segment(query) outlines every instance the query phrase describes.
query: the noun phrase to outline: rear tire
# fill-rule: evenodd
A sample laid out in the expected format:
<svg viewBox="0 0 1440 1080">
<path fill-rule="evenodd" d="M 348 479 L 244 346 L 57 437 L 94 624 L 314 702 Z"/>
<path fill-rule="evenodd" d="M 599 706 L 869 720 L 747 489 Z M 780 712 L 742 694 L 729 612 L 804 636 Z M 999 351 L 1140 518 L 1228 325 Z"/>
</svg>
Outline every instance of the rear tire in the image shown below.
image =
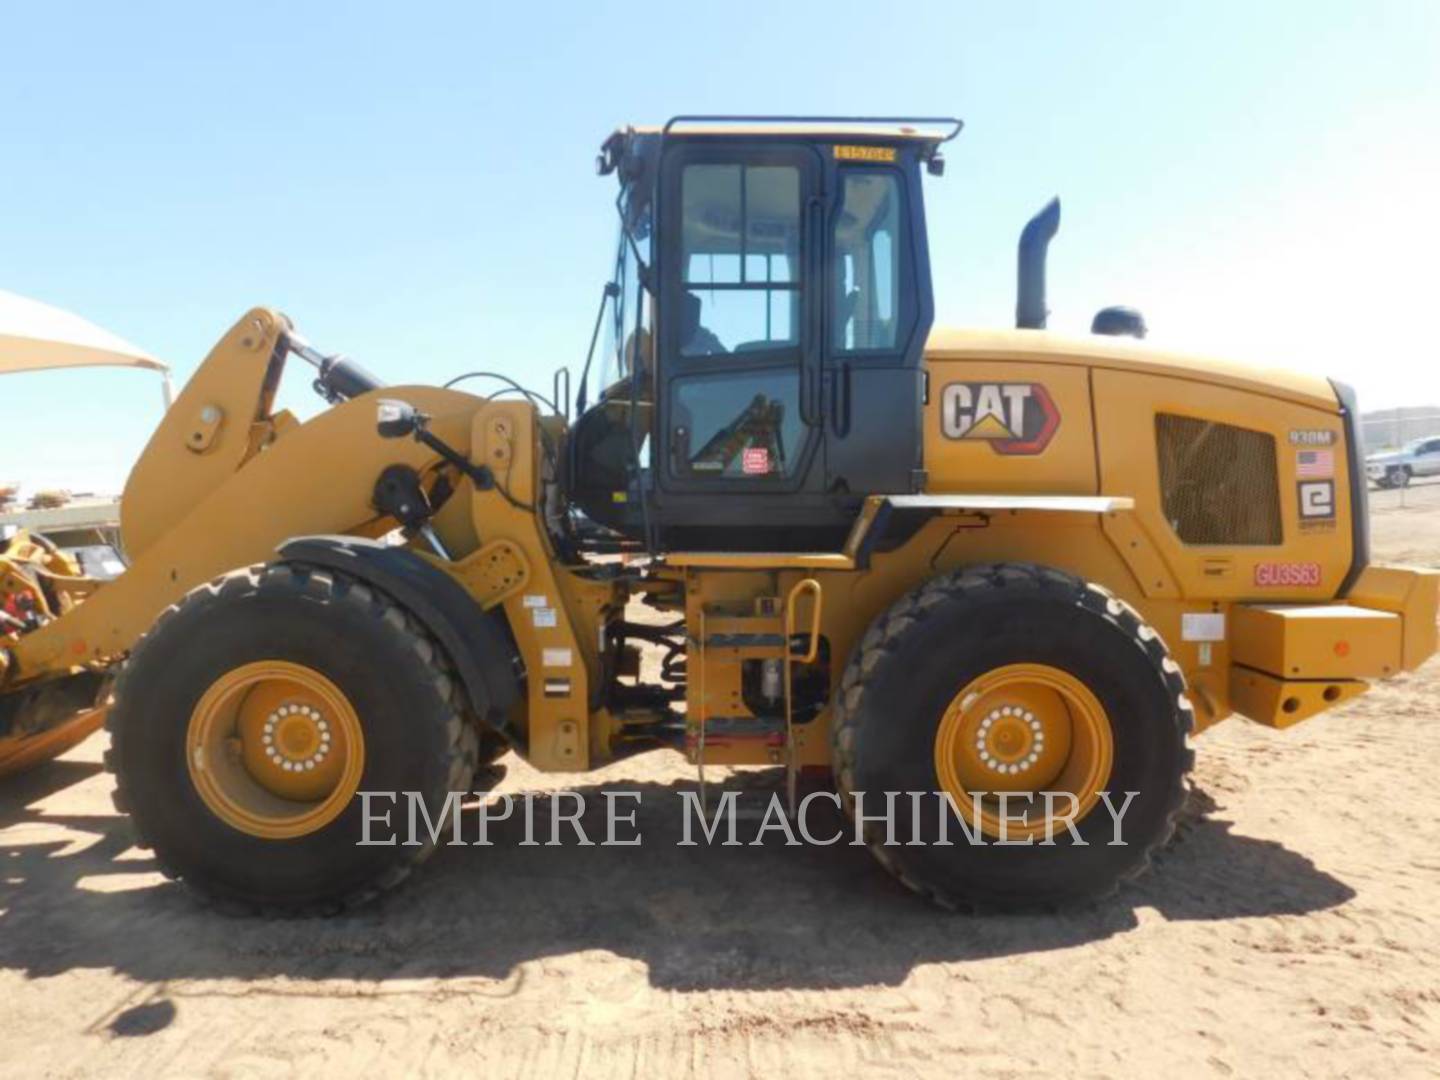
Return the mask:
<svg viewBox="0 0 1440 1080">
<path fill-rule="evenodd" d="M 853 820 L 857 792 L 864 792 L 867 816 L 883 809 L 883 791 L 936 793 L 949 790 L 945 747 L 973 747 L 973 726 L 959 745 L 942 737 L 952 714 L 986 700 L 969 691 L 995 673 L 1034 670 L 1083 686 L 1075 692 L 1098 705 L 1106 771 L 1102 779 L 1118 812 L 1128 791 L 1138 792 L 1123 815 L 1123 846 L 1113 846 L 1113 815 L 1098 803 L 1075 821 L 1082 845 L 1061 825 L 1053 830 L 1053 846 L 1041 835 L 1026 846 L 971 844 L 952 818 L 947 835 L 954 846 L 939 846 L 939 801 L 932 799 L 915 819 L 901 799 L 890 844 L 883 824 L 865 823 L 865 841 L 882 865 L 910 888 L 949 908 L 1045 906 L 1099 897 L 1140 874 L 1172 834 L 1193 759 L 1186 737 L 1193 728 L 1193 712 L 1184 695 L 1183 677 L 1158 636 L 1130 606 L 1102 587 L 1049 568 L 1028 564 L 974 566 L 936 578 L 903 597 L 873 623 L 847 666 L 834 712 L 833 747 L 837 787 Z M 1077 714 L 1061 700 L 1060 716 Z M 1053 735 L 1047 758 L 1057 757 Z M 1035 747 L 1047 759 L 1043 739 Z"/>
<path fill-rule="evenodd" d="M 355 905 L 403 881 L 435 848 L 422 822 L 418 846 L 404 846 L 408 809 L 404 792 L 420 793 L 432 821 L 439 821 L 448 792 L 466 790 L 475 768 L 477 733 L 462 720 L 462 699 L 439 647 L 405 611 L 367 586 L 339 575 L 290 563 L 237 570 L 196 589 L 163 614 L 136 647 L 118 681 L 108 723 L 113 743 L 106 762 L 116 778 L 116 808 L 130 815 L 139 845 L 153 849 L 161 869 L 207 899 L 242 911 L 293 914 L 328 913 Z M 351 715 L 360 756 L 328 819 L 295 818 L 310 804 L 280 799 L 264 788 L 237 812 L 211 790 L 226 769 L 253 787 L 261 780 L 241 721 L 257 688 L 236 690 L 232 711 L 202 722 L 219 688 L 254 669 L 302 672 Z M 397 834 L 395 846 L 362 846 L 362 801 L 353 791 L 398 792 L 397 801 L 377 800 L 371 814 L 390 812 L 390 825 L 372 824 L 372 840 Z M 225 725 L 214 756 L 236 762 L 196 772 L 196 724 Z M 268 733 L 262 751 L 278 762 Z"/>
</svg>

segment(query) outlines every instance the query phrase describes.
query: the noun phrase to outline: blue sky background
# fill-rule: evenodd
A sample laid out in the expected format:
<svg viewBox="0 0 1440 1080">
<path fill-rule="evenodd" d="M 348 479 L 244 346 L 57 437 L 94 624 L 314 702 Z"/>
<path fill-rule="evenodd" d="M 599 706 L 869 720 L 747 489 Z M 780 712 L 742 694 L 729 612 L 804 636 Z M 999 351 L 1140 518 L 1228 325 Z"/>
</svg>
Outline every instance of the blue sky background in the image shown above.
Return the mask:
<svg viewBox="0 0 1440 1080">
<path fill-rule="evenodd" d="M 1053 193 L 1064 198 L 1064 223 L 1051 252 L 1052 327 L 1083 332 L 1097 307 L 1123 301 L 1143 308 L 1155 343 L 1303 368 L 1353 381 L 1367 407 L 1440 402 L 1440 360 L 1432 327 L 1440 265 L 1440 2 L 1415 2 L 812 3 L 525 4 L 3 3 L 0 12 L 0 286 L 77 312 L 171 362 L 182 381 L 242 311 L 260 302 L 285 309 L 320 347 L 348 352 L 391 381 L 433 382 L 484 365 L 548 389 L 555 365 L 579 367 L 613 246 L 613 180 L 593 176 L 595 148 L 614 126 L 691 112 L 956 113 L 968 123 L 927 195 L 940 322 L 963 325 L 1012 323 L 1015 243 L 1022 222 Z M 11 375 L 0 382 L 0 480 L 117 491 L 159 414 L 158 389 L 144 372 Z M 312 409 L 305 386 L 294 379 L 286 401 Z"/>
</svg>

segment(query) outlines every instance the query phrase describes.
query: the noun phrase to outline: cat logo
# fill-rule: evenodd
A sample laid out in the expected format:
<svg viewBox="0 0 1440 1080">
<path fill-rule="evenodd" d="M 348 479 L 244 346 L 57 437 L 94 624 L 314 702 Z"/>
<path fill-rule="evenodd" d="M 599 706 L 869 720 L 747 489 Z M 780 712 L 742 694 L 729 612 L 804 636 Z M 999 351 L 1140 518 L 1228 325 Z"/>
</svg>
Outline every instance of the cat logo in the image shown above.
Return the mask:
<svg viewBox="0 0 1440 1080">
<path fill-rule="evenodd" d="M 943 391 L 941 401 L 942 431 L 947 438 L 961 440 L 986 440 L 996 453 L 1008 455 L 1031 455 L 1043 452 L 1059 426 L 1060 414 L 1045 387 L 1037 383 L 974 383 L 959 382 L 948 384 Z"/>
</svg>

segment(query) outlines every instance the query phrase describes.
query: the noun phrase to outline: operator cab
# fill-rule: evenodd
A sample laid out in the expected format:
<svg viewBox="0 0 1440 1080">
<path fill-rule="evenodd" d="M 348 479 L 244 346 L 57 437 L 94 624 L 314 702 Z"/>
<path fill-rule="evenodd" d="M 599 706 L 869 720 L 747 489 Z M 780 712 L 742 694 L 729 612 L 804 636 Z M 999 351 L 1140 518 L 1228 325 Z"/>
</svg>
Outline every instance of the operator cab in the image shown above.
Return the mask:
<svg viewBox="0 0 1440 1080">
<path fill-rule="evenodd" d="M 622 129 L 603 143 L 598 170 L 619 176 L 620 236 L 612 280 L 596 327 L 608 330 L 601 362 L 582 377 L 569 456 L 569 495 L 588 517 L 625 535 L 667 548 L 750 550 L 821 550 L 839 547 L 865 495 L 910 493 L 922 487 L 923 347 L 934 317 L 920 171 L 941 172 L 940 145 L 959 132 L 958 120 L 836 120 L 679 117 L 659 129 Z"/>
</svg>

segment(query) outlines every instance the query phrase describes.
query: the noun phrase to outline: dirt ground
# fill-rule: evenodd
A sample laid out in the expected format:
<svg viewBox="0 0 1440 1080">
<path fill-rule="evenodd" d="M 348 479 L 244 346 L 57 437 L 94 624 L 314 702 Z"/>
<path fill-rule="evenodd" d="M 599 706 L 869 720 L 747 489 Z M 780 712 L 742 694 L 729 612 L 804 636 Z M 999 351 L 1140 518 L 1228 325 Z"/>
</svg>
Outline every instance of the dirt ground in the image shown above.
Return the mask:
<svg viewBox="0 0 1440 1080">
<path fill-rule="evenodd" d="M 953 917 L 928 908 L 892 884 L 861 848 L 677 848 L 676 793 L 694 782 L 675 754 L 655 753 L 596 775 L 540 777 L 512 760 L 503 789 L 640 787 L 643 848 L 519 847 L 515 821 L 496 828 L 497 847 L 444 849 L 407 888 L 360 914 L 329 921 L 234 920 L 199 908 L 128 844 L 100 764 L 104 736 L 0 791 L 0 1067 L 9 1075 L 449 1074 L 566 1076 L 905 1075 L 959 1072 L 996 1076 L 1152 1074 L 1434 1075 L 1440 1061 L 1440 791 L 1432 775 L 1440 754 L 1440 661 L 1283 735 L 1232 719 L 1199 740 L 1196 791 L 1177 842 L 1145 880 L 1108 904 L 1052 916 Z M 1373 495 L 1376 558 L 1440 567 L 1440 483 Z"/>
</svg>

